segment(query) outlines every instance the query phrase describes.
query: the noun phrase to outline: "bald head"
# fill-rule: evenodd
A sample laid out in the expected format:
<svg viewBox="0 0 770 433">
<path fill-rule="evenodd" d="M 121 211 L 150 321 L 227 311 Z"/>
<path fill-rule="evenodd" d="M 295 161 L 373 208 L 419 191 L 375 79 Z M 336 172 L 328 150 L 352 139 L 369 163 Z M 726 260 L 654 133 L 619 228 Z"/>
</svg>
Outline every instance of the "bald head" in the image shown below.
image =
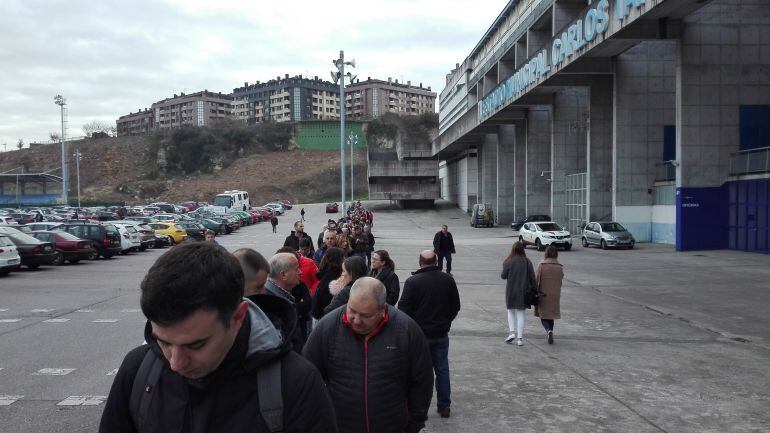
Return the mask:
<svg viewBox="0 0 770 433">
<path fill-rule="evenodd" d="M 387 293 L 384 284 L 375 278 L 371 277 L 361 277 L 356 280 L 351 288 L 350 295 L 350 299 L 363 300 L 372 300 L 376 303 L 377 309 L 381 309 L 385 306 Z"/>
<path fill-rule="evenodd" d="M 435 253 L 431 250 L 424 250 L 420 253 L 419 260 L 419 267 L 422 268 L 432 266 L 437 266 L 437 257 Z"/>
</svg>

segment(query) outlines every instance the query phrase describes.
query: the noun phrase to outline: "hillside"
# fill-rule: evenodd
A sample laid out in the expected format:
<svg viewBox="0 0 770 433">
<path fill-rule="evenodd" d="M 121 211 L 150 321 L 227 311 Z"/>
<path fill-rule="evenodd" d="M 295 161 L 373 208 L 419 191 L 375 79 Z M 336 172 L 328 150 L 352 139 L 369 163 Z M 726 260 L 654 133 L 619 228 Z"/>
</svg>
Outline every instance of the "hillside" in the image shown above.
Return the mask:
<svg viewBox="0 0 770 433">
<path fill-rule="evenodd" d="M 74 153 L 75 145 L 80 145 L 81 155 L 80 173 L 82 202 L 139 204 L 154 201 L 166 201 L 177 202 L 185 200 L 211 201 L 216 193 L 229 189 L 242 189 L 250 192 L 254 203 L 262 203 L 280 196 L 296 202 L 321 202 L 339 197 L 339 151 L 312 151 L 297 149 L 248 154 L 243 156 L 233 153 L 229 155 L 230 165 L 212 173 L 172 174 L 158 168 L 159 162 L 149 137 L 110 138 L 88 139 L 70 143 L 70 153 Z M 0 173 L 22 166 L 28 173 L 55 170 L 51 172 L 59 175 L 60 159 L 60 145 L 54 144 L 0 153 Z M 356 152 L 356 195 L 367 192 L 366 175 L 365 150 Z M 70 157 L 70 199 L 75 200 L 77 195 L 75 162 L 74 157 Z"/>
</svg>

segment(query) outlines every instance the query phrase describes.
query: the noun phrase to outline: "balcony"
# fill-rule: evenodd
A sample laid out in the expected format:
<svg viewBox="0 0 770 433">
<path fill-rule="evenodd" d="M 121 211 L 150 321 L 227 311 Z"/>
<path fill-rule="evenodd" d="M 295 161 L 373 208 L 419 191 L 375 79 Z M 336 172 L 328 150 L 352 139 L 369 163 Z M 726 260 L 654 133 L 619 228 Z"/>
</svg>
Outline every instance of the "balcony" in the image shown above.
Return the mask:
<svg viewBox="0 0 770 433">
<path fill-rule="evenodd" d="M 735 152 L 730 155 L 730 175 L 740 175 L 766 173 L 770 172 L 770 147 L 759 148 Z"/>
<path fill-rule="evenodd" d="M 395 161 L 369 160 L 369 177 L 438 177 L 438 165 L 436 160 L 405 160 Z"/>
<path fill-rule="evenodd" d="M 676 168 L 675 161 L 671 160 L 656 163 L 655 166 L 656 172 L 655 181 L 657 182 L 676 181 Z"/>
</svg>

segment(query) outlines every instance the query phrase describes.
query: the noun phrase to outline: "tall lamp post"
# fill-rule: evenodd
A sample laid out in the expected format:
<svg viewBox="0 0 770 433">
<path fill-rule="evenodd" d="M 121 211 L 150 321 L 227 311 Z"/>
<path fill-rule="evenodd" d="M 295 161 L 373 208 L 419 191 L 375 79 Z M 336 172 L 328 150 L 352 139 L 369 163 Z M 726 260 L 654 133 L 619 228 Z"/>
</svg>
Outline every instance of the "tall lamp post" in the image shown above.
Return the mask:
<svg viewBox="0 0 770 433">
<path fill-rule="evenodd" d="M 349 65 L 355 68 L 355 58 L 349 62 L 345 62 L 344 57 L 344 51 L 341 50 L 338 59 L 332 61 L 338 70 L 330 72 L 335 83 L 339 82 L 340 90 L 340 147 L 341 169 L 341 189 L 342 217 L 346 216 L 345 180 L 345 154 L 344 150 L 345 130 L 345 97 L 344 93 L 345 81 L 345 77 L 349 78 L 351 82 L 356 77 L 349 72 L 345 74 L 344 69 L 345 65 Z"/>
<path fill-rule="evenodd" d="M 81 206 L 81 201 L 80 180 L 80 176 L 79 163 L 81 158 L 81 154 L 79 149 L 79 145 L 78 143 L 76 150 L 76 152 L 74 156 L 76 157 L 76 162 L 77 184 L 77 198 L 78 208 L 82 207 Z"/>
<path fill-rule="evenodd" d="M 56 95 L 54 99 L 55 103 L 61 107 L 61 134 L 60 138 L 61 146 L 61 159 L 62 181 L 62 197 L 61 195 L 62 204 L 66 206 L 68 202 L 67 198 L 68 184 L 68 173 L 66 161 L 65 140 L 65 127 L 64 112 L 66 103 L 66 99 L 60 95 Z"/>
</svg>

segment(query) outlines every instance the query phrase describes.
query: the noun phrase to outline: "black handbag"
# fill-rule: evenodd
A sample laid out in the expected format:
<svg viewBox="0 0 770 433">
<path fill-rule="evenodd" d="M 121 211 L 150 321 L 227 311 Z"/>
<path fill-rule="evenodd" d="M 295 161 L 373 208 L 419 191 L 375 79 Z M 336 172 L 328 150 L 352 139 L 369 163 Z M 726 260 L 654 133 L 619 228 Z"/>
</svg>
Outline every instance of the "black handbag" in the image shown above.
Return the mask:
<svg viewBox="0 0 770 433">
<path fill-rule="evenodd" d="M 539 293 L 538 288 L 534 285 L 529 285 L 528 289 L 525 293 L 524 299 L 525 303 L 529 306 L 534 306 L 538 305 L 539 299 Z M 531 277 L 531 273 L 529 265 L 529 260 L 527 266 L 527 272 L 528 282 L 532 281 Z"/>
</svg>

